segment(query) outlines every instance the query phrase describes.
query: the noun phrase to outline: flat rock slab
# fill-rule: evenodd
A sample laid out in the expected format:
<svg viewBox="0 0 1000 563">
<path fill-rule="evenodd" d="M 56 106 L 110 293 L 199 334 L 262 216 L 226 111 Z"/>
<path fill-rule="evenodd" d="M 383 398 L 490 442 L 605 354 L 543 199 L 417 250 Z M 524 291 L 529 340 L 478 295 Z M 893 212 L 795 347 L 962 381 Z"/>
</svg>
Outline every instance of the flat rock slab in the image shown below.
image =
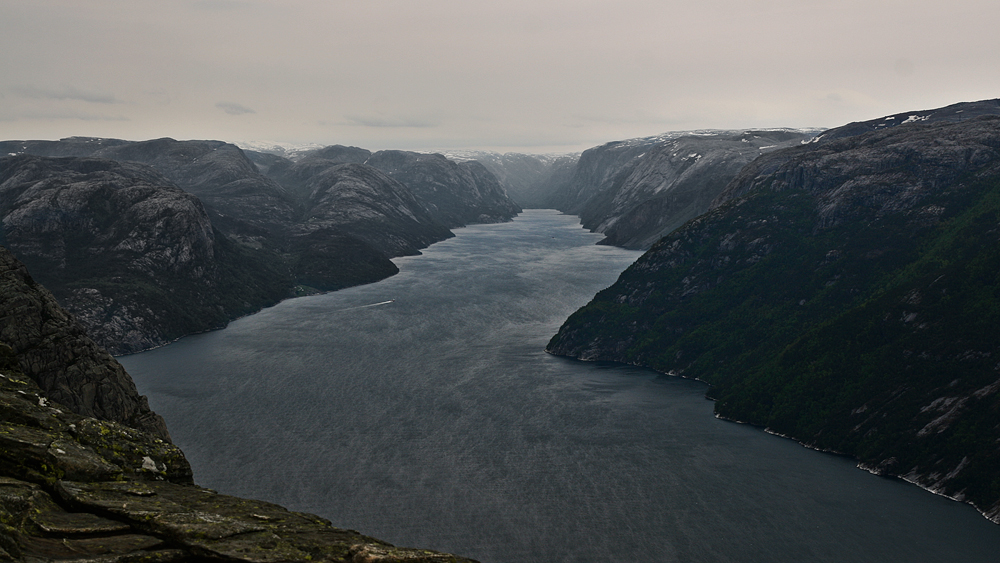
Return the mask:
<svg viewBox="0 0 1000 563">
<path fill-rule="evenodd" d="M 185 549 L 198 556 L 235 561 L 262 563 L 293 561 L 344 561 L 374 563 L 406 562 L 415 563 L 440 563 L 469 561 L 454 556 L 431 551 L 395 547 L 354 531 L 335 528 L 326 520 L 314 515 L 294 512 L 270 503 L 223 495 L 196 486 L 159 482 L 119 482 L 85 483 L 62 481 L 56 484 L 56 492 L 63 501 L 76 509 L 93 511 L 127 523 L 135 529 Z"/>
<path fill-rule="evenodd" d="M 124 534 L 115 536 L 74 539 L 54 537 L 50 538 L 27 536 L 21 538 L 20 544 L 23 557 L 33 557 L 51 559 L 75 559 L 103 555 L 114 554 L 119 555 L 137 552 L 158 546 L 164 542 L 160 539 L 152 536 L 138 534 Z"/>
</svg>

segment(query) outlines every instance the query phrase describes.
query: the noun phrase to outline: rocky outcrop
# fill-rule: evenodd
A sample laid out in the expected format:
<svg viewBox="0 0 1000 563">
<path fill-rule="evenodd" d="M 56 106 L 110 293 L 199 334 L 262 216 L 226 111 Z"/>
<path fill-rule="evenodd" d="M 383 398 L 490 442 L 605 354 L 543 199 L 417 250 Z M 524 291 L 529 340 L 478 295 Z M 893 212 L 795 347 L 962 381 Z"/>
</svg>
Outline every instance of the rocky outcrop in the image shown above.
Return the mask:
<svg viewBox="0 0 1000 563">
<path fill-rule="evenodd" d="M 274 504 L 224 495 L 194 485 L 189 464 L 179 449 L 157 437 L 119 424 L 76 414 L 53 400 L 20 371 L 13 349 L 0 345 L 0 560 L 26 562 L 62 560 L 103 562 L 174 561 L 282 562 L 286 561 L 460 563 L 470 560 L 437 552 L 397 547 L 354 531 L 335 528 L 328 520 L 309 514 L 293 512 Z M 1 288 L 5 299 L 15 298 L 11 288 Z"/>
<path fill-rule="evenodd" d="M 549 352 L 585 359 L 626 362 L 707 381 L 719 416 L 757 424 L 817 449 L 854 455 L 870 472 L 898 476 L 944 495 L 971 503 L 1000 523 L 1000 426 L 995 415 L 1000 409 L 1000 346 L 993 337 L 1000 329 L 998 313 L 1000 249 L 1000 117 L 986 116 L 971 120 L 918 123 L 783 150 L 760 157 L 738 175 L 712 204 L 712 209 L 662 239 L 588 305 L 573 315 L 548 345 Z"/>
<path fill-rule="evenodd" d="M 718 131 L 680 132 L 654 137 L 610 143 L 584 151 L 571 178 L 550 199 L 561 211 L 580 215 L 584 227 L 607 236 L 601 243 L 631 248 L 647 248 L 665 234 L 707 210 L 711 202 L 743 167 L 763 153 L 798 144 L 812 136 L 812 132 L 792 130 L 751 130 L 747 131 Z"/>
<path fill-rule="evenodd" d="M 248 153 L 248 155 L 263 173 L 280 184 L 299 201 L 305 203 L 311 195 L 310 180 L 330 168 L 342 164 L 362 164 L 371 156 L 371 152 L 363 148 L 334 145 L 306 152 L 294 161 L 290 159 L 266 153 Z"/>
<path fill-rule="evenodd" d="M 144 430 L 167 440 L 169 436 L 162 418 L 151 411 L 145 397 L 138 394 L 134 384 L 121 365 L 86 335 L 82 326 L 60 307 L 51 293 L 34 281 L 23 266 L 4 248 L 0 247 L 0 317 L 0 342 L 12 349 L 18 367 L 43 389 L 48 397 L 65 405 L 75 413 L 114 421 Z"/>
</svg>

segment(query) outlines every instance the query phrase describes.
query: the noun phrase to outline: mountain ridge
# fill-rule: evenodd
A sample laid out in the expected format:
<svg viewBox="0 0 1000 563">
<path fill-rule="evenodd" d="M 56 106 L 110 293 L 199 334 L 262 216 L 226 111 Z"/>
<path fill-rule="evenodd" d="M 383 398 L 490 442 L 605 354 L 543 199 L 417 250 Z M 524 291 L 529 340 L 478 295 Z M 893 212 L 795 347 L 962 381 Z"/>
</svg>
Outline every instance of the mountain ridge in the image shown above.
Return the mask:
<svg viewBox="0 0 1000 563">
<path fill-rule="evenodd" d="M 170 342 L 182 336 L 225 326 L 228 321 L 291 297 L 376 281 L 397 273 L 392 257 L 419 254 L 420 249 L 453 235 L 443 221 L 456 226 L 478 221 L 508 221 L 519 211 L 490 172 L 476 164 L 456 164 L 441 157 L 403 155 L 408 165 L 395 171 L 409 181 L 447 187 L 440 197 L 431 193 L 418 198 L 423 184 L 411 188 L 365 162 L 373 155 L 362 148 L 333 146 L 303 153 L 298 162 L 243 150 L 223 141 L 178 141 L 168 138 L 141 141 L 75 137 L 57 141 L 0 141 L 0 164 L 0 237 L 82 321 L 96 340 L 116 354 L 136 352 Z M 431 160 L 414 177 L 412 164 Z"/>
</svg>

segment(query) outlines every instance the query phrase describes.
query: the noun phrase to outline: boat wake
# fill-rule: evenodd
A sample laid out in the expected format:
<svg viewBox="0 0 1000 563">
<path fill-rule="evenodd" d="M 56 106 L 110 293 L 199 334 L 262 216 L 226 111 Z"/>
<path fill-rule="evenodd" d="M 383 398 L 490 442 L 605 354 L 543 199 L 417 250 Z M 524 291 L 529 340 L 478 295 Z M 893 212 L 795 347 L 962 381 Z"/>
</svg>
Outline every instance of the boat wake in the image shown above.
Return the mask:
<svg viewBox="0 0 1000 563">
<path fill-rule="evenodd" d="M 385 305 L 393 303 L 396 300 L 392 299 L 386 301 L 364 305 L 346 308 L 340 311 L 345 311 L 376 307 Z"/>
</svg>

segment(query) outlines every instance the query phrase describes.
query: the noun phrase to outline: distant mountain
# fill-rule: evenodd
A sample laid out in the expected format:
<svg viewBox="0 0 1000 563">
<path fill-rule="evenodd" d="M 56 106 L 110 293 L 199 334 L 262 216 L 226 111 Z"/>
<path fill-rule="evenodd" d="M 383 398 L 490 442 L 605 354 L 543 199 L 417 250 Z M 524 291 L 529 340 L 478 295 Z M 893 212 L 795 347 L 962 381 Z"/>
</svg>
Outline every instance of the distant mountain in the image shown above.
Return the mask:
<svg viewBox="0 0 1000 563">
<path fill-rule="evenodd" d="M 607 236 L 602 243 L 631 248 L 647 248 L 658 239 L 690 219 L 707 211 L 710 203 L 745 165 L 765 152 L 795 145 L 811 138 L 816 132 L 781 129 L 775 130 L 706 131 L 676 132 L 659 136 L 613 142 L 587 150 L 581 156 L 570 178 L 549 199 L 559 211 L 580 215 L 584 227 Z"/>
<path fill-rule="evenodd" d="M 360 164 L 335 164 L 310 177 L 304 185 L 309 194 L 303 219 L 296 228 L 302 232 L 311 232 L 318 228 L 336 229 L 361 240 L 390 256 L 419 254 L 419 249 L 454 235 L 423 206 L 406 186 L 373 167 Z"/>
<path fill-rule="evenodd" d="M 476 161 L 480 163 L 493 173 L 511 198 L 519 205 L 526 208 L 553 208 L 552 196 L 568 181 L 579 158 L 579 154 L 562 155 L 541 155 L 514 153 L 500 153 L 484 151 L 450 151 L 445 153 L 446 157 L 457 162 Z"/>
<path fill-rule="evenodd" d="M 509 221 L 522 210 L 510 199 L 496 177 L 481 164 L 476 161 L 457 163 L 439 154 L 427 154 L 405 151 L 379 151 L 371 156 L 365 163 L 384 172 L 409 188 L 435 218 L 449 227 L 459 227 L 474 223 L 493 223 Z"/>
<path fill-rule="evenodd" d="M 644 366 L 709 382 L 719 416 L 763 426 L 817 449 L 852 455 L 873 473 L 898 476 L 939 493 L 974 504 L 993 520 L 1000 523 L 1000 341 L 1000 139 L 1000 115 L 969 119 L 930 119 L 776 151 L 758 158 L 731 181 L 705 213 L 660 240 L 610 287 L 568 319 L 547 347 L 549 352 L 589 360 L 609 360 Z"/>
<path fill-rule="evenodd" d="M 936 109 L 909 111 L 862 122 L 855 122 L 823 132 L 815 138 L 814 142 L 824 143 L 843 138 L 902 125 L 917 123 L 959 122 L 986 115 L 1000 115 L 1000 99 L 993 99 L 974 102 L 963 102 Z"/>
<path fill-rule="evenodd" d="M 433 219 L 451 229 L 474 223 L 488 223 L 509 221 L 520 212 L 520 207 L 509 198 L 504 188 L 494 175 L 478 163 L 452 161 L 443 155 L 391 150 L 373 153 L 362 148 L 333 145 L 305 153 L 296 161 L 285 159 L 276 160 L 274 155 L 251 153 L 250 156 L 267 175 L 301 198 L 310 198 L 309 180 L 329 168 L 343 164 L 358 164 L 375 168 L 402 184 L 412 193 Z"/>
</svg>

